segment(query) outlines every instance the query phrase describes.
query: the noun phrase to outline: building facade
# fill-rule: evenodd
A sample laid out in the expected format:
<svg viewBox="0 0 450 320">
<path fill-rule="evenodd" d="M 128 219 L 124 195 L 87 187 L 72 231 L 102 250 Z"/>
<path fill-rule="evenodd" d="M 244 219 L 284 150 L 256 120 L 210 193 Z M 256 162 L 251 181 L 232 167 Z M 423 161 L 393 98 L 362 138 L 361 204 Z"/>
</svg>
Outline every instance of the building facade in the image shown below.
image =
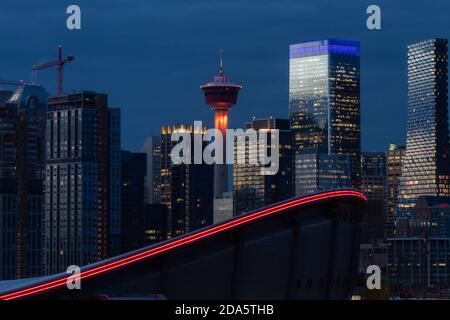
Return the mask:
<svg viewBox="0 0 450 320">
<path fill-rule="evenodd" d="M 140 152 L 146 153 L 147 159 L 147 173 L 145 179 L 145 202 L 149 204 L 160 203 L 160 185 L 161 163 L 161 137 L 148 137 L 142 146 Z"/>
<path fill-rule="evenodd" d="M 319 153 L 343 155 L 350 155 L 351 164 L 352 186 L 359 189 L 361 182 L 361 167 L 360 162 L 361 150 L 360 127 L 360 76 L 359 43 L 354 41 L 333 39 L 323 40 L 294 44 L 290 46 L 289 73 L 289 107 L 291 126 L 294 137 L 293 144 L 296 155 L 300 154 L 305 149 L 317 149 Z"/>
<path fill-rule="evenodd" d="M 157 203 L 150 204 L 146 203 L 146 188 L 145 188 L 147 173 L 148 154 L 144 153 L 138 153 L 127 151 L 122 151 L 121 161 L 122 163 L 121 177 L 122 181 L 121 198 L 122 213 L 121 220 L 121 244 L 122 252 L 127 252 L 138 249 L 150 244 L 159 242 L 167 239 L 167 211 L 165 205 Z"/>
<path fill-rule="evenodd" d="M 450 286 L 450 238 L 446 238 L 398 237 L 396 238 L 387 238 L 388 249 L 387 250 L 388 259 L 387 268 L 391 292 L 403 292 L 408 291 L 418 294 L 429 291 L 438 291 L 442 289 L 448 289 Z"/>
<path fill-rule="evenodd" d="M 36 85 L 21 85 L 13 92 L 3 92 L 0 104 L 0 242 L 0 279 L 11 279 L 40 276 L 42 269 L 42 249 L 43 181 L 45 133 L 45 115 L 48 94 L 43 87 Z"/>
<path fill-rule="evenodd" d="M 161 203 L 167 207 L 168 216 L 167 221 L 168 228 L 167 232 L 168 238 L 175 237 L 213 223 L 213 189 L 212 187 L 214 179 L 214 166 L 205 163 L 195 164 L 193 160 L 194 152 L 191 153 L 191 164 L 173 164 L 171 157 L 172 149 L 179 141 L 172 141 L 172 134 L 176 132 L 181 135 L 185 135 L 190 138 L 191 143 L 193 143 L 195 135 L 200 135 L 206 132 L 206 127 L 201 128 L 193 125 L 178 124 L 176 125 L 162 126 L 161 131 L 161 182 L 160 186 L 161 190 Z M 203 143 L 202 148 L 207 144 Z"/>
<path fill-rule="evenodd" d="M 107 95 L 88 91 L 49 98 L 47 118 L 46 143 L 45 213 L 44 226 L 44 255 L 45 273 L 50 274 L 65 271 L 69 265 L 85 265 L 118 253 L 120 248 L 120 110 L 108 108 Z"/>
<path fill-rule="evenodd" d="M 349 155 L 344 155 L 321 153 L 316 149 L 304 149 L 300 154 L 295 155 L 295 196 L 302 196 L 318 192 L 330 190 L 350 188 L 352 184 L 351 175 L 351 160 Z"/>
<path fill-rule="evenodd" d="M 362 186 L 361 191 L 368 197 L 368 213 L 362 221 L 362 234 L 361 241 L 364 243 L 373 243 L 384 238 L 385 216 L 385 210 L 386 204 L 385 200 L 386 194 L 386 156 L 384 152 L 364 152 L 361 157 L 362 173 Z"/>
<path fill-rule="evenodd" d="M 386 213 L 385 222 L 385 238 L 394 237 L 395 233 L 396 212 L 398 204 L 398 195 L 401 176 L 402 166 L 403 160 L 405 153 L 405 146 L 398 146 L 394 144 L 391 144 L 388 151 L 386 153 L 386 204 L 385 215 Z"/>
<path fill-rule="evenodd" d="M 409 216 L 419 195 L 440 196 L 447 196 L 450 192 L 449 186 L 450 166 L 448 116 L 448 41 L 444 39 L 432 39 L 416 43 L 408 46 L 408 118 L 406 152 L 403 163 L 401 182 L 399 191 L 398 204 L 399 214 Z"/>
<path fill-rule="evenodd" d="M 122 252 L 130 251 L 138 248 L 143 244 L 144 234 L 142 221 L 145 213 L 145 180 L 147 169 L 147 154 L 143 153 L 135 153 L 128 151 L 122 151 L 121 156 L 121 178 L 122 182 L 121 193 L 121 208 L 122 212 L 121 221 L 121 242 Z"/>
<path fill-rule="evenodd" d="M 17 140 L 17 121 L 18 117 L 16 108 L 7 108 L 3 103 L 0 107 L 0 167 L 0 267 L 0 280 L 16 279 L 16 247 L 17 193 L 16 162 Z"/>
<path fill-rule="evenodd" d="M 428 237 L 443 237 L 450 238 L 450 197 L 419 196 L 415 205 L 413 217 L 411 221 L 410 231 L 413 236 Z"/>
<path fill-rule="evenodd" d="M 249 139 L 245 137 L 245 133 L 235 135 L 233 175 L 233 188 L 234 214 L 240 214 L 246 212 L 293 197 L 292 147 L 291 146 L 292 137 L 289 125 L 289 120 L 283 119 L 268 118 L 266 119 L 255 119 L 245 125 L 246 130 L 252 129 L 259 133 L 264 132 L 268 135 L 266 148 L 267 148 L 266 154 L 271 154 L 272 143 L 272 130 L 278 130 L 278 141 L 279 149 L 278 172 L 274 175 L 264 175 L 260 172 L 263 165 L 258 161 L 250 161 L 252 157 L 257 157 L 260 151 L 258 143 L 252 144 Z M 240 164 L 237 160 L 239 154 L 244 155 L 245 163 Z M 242 145 L 237 145 L 241 134 L 245 140 Z"/>
</svg>

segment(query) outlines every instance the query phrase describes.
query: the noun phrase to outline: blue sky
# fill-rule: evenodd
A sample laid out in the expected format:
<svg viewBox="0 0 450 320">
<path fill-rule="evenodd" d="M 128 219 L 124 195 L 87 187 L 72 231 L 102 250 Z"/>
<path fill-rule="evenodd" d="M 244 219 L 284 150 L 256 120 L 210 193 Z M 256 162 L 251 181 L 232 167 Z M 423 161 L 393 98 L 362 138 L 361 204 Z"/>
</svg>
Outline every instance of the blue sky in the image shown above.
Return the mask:
<svg viewBox="0 0 450 320">
<path fill-rule="evenodd" d="M 244 85 L 238 105 L 230 112 L 230 127 L 240 127 L 253 117 L 288 117 L 288 45 L 295 42 L 325 38 L 346 38 L 361 41 L 361 78 L 362 136 L 363 150 L 384 151 L 390 142 L 405 143 L 407 102 L 406 97 L 406 46 L 410 43 L 433 37 L 450 38 L 449 0 L 419 1 L 362 1 L 290 0 L 282 1 L 260 0 L 247 1 L 187 0 L 128 0 L 106 1 L 92 0 L 74 1 L 34 0 L 23 1 L 1 0 L 0 13 L 2 48 L 0 55 L 0 78 L 34 80 L 44 85 L 51 94 L 55 92 L 55 69 L 45 70 L 35 74 L 30 73 L 31 65 L 55 58 L 57 44 L 63 44 L 66 53 L 75 54 L 76 60 L 65 69 L 65 90 L 93 90 L 108 93 L 110 105 L 122 108 L 122 138 L 124 148 L 137 150 L 147 135 L 159 135 L 159 126 L 165 124 L 203 120 L 208 126 L 212 124 L 212 112 L 205 106 L 199 85 L 210 80 L 217 70 L 218 49 L 225 49 L 225 69 L 231 79 Z M 80 5 L 82 12 L 82 31 L 70 31 L 66 29 L 66 7 L 71 4 Z M 366 8 L 371 4 L 380 5 L 382 12 L 382 30 L 370 31 L 366 29 Z"/>
</svg>

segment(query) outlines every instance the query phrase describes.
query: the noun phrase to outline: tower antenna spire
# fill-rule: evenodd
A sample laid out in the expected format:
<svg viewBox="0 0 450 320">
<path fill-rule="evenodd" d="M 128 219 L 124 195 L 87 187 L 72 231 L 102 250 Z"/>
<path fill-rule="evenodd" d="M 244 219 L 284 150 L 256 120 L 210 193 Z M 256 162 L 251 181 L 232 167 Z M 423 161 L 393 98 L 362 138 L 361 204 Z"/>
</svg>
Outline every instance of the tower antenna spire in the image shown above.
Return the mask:
<svg viewBox="0 0 450 320">
<path fill-rule="evenodd" d="M 219 52 L 220 61 L 219 64 L 220 69 L 219 70 L 220 74 L 223 74 L 224 73 L 223 66 L 223 49 L 220 49 Z"/>
</svg>

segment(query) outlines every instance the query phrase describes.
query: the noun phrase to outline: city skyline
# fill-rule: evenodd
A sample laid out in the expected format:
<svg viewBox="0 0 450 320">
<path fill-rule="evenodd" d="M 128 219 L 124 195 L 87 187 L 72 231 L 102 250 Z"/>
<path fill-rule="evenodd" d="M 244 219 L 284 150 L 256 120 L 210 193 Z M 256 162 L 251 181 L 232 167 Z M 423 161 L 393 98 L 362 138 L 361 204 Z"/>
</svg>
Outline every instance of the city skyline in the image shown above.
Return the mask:
<svg viewBox="0 0 450 320">
<path fill-rule="evenodd" d="M 32 3 L 24 8 L 7 1 L 1 15 L 11 29 L 18 23 L 9 18 L 19 13 L 25 17 L 32 9 L 43 13 L 36 28 L 20 28 L 13 36 L 25 39 L 20 51 L 15 41 L 3 51 L 6 58 L 0 65 L 3 78 L 29 80 L 31 65 L 54 58 L 56 45 L 62 43 L 67 53 L 76 55 L 76 60 L 66 68 L 66 91 L 88 89 L 110 94 L 111 106 L 123 108 L 124 148 L 137 150 L 148 135 L 157 135 L 162 124 L 175 122 L 184 123 L 204 118 L 211 127 L 212 120 L 208 111 L 203 106 L 201 93 L 196 91 L 198 84 L 213 75 L 217 65 L 217 50 L 224 47 L 226 67 L 235 80 L 246 84 L 240 102 L 240 108 L 230 113 L 230 127 L 241 127 L 254 116 L 258 118 L 272 116 L 284 119 L 288 113 L 287 91 L 288 45 L 296 42 L 332 37 L 359 40 L 362 48 L 361 71 L 362 151 L 382 151 L 391 143 L 404 144 L 406 133 L 406 46 L 419 40 L 437 37 L 448 38 L 448 22 L 416 1 L 410 2 L 407 7 L 383 1 L 379 4 L 383 9 L 383 29 L 376 32 L 366 32 L 364 24 L 364 5 L 351 3 L 313 7 L 288 1 L 290 7 L 263 1 L 256 7 L 250 4 L 241 4 L 243 10 L 236 10 L 236 1 L 225 4 L 201 2 L 187 9 L 182 3 L 165 4 L 160 2 L 151 6 L 138 0 L 133 7 L 120 2 L 105 8 L 97 2 L 80 1 L 84 22 L 83 28 L 77 35 L 63 29 L 54 31 L 53 25 L 63 19 L 53 10 L 49 10 L 50 2 L 45 1 L 37 5 Z M 54 93 L 54 70 L 40 72 L 36 78 L 50 93 Z M 153 10 L 163 14 L 166 19 L 143 19 L 148 14 L 152 15 Z M 224 17 L 211 14 L 218 11 L 232 17 L 233 24 L 223 23 Z M 185 8 L 190 15 L 182 25 L 176 20 Z M 256 27 L 248 28 L 247 16 L 253 17 Z M 268 24 L 261 17 L 274 12 Z M 218 31 L 219 35 L 211 40 L 211 30 Z M 186 119 L 186 114 L 194 114 L 193 119 Z M 177 91 L 178 95 L 169 95 L 170 91 Z M 387 103 L 382 98 L 387 96 L 391 97 Z M 163 113 L 168 107 L 173 112 Z M 425 21 L 434 21 L 429 27 Z M 215 28 L 202 28 L 213 24 Z M 135 17 L 130 25 L 130 15 Z M 443 9 L 449 4 L 442 2 Z M 102 16 L 95 12 L 106 12 Z M 411 13 L 420 11 L 421 15 Z"/>
<path fill-rule="evenodd" d="M 98 275 L 124 267 L 109 275 L 116 279 L 105 295 L 147 292 L 133 277 L 162 278 L 154 292 L 169 298 L 221 296 L 236 299 L 259 296 L 293 298 L 390 299 L 405 295 L 450 297 L 450 142 L 448 114 L 448 44 L 450 23 L 416 0 L 406 7 L 383 0 L 376 5 L 334 4 L 321 0 L 313 5 L 287 0 L 282 4 L 269 0 L 250 2 L 202 0 L 188 6 L 179 0 L 129 3 L 123 0 L 104 6 L 97 0 L 82 0 L 74 6 L 52 6 L 45 0 L 21 7 L 9 1 L 0 15 L 8 30 L 19 29 L 12 40 L 6 31 L 0 77 L 0 300 L 3 280 L 23 280 L 55 275 L 75 267 L 87 275 L 100 267 Z M 379 281 L 387 291 L 370 292 L 369 268 L 379 267 Z M 80 21 L 75 29 L 64 23 L 72 8 Z M 162 260 L 162 268 L 151 270 L 132 264 L 142 258 L 147 266 Z M 137 272 L 120 277 L 129 266 Z M 169 278 L 181 284 L 171 290 Z M 34 26 L 24 17 L 35 14 Z M 181 255 L 173 260 L 170 247 Z M 58 289 L 62 297 L 68 292 Z"/>
</svg>

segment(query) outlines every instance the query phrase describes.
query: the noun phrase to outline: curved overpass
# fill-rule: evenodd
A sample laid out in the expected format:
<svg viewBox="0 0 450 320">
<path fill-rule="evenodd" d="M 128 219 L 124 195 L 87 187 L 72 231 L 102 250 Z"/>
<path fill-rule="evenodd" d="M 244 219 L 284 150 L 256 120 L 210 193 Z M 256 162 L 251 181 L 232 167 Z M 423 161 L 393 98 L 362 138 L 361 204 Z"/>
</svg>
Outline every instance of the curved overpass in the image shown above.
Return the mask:
<svg viewBox="0 0 450 320">
<path fill-rule="evenodd" d="M 35 299 L 83 299 L 104 296 L 115 298 L 150 297 L 157 294 L 169 299 L 346 299 L 349 295 L 358 257 L 359 241 L 359 223 L 366 210 L 367 198 L 360 192 L 353 190 L 336 190 L 293 199 L 266 207 L 170 240 L 81 268 L 81 290 L 69 290 L 66 285 L 69 275 L 65 274 L 29 279 L 0 282 L 0 299 L 5 300 L 30 298 Z"/>
</svg>

